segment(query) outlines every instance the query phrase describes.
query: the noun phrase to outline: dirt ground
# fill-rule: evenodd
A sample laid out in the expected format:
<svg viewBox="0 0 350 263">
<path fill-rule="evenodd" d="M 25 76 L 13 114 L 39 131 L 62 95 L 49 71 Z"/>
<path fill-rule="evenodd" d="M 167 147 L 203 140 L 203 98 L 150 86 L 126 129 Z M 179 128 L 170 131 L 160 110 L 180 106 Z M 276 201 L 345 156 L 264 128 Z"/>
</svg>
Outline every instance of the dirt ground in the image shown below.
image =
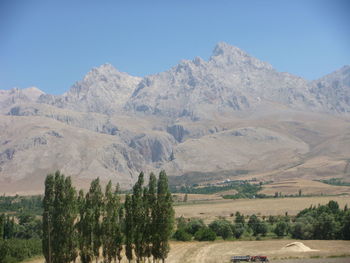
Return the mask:
<svg viewBox="0 0 350 263">
<path fill-rule="evenodd" d="M 218 200 L 201 203 L 192 203 L 175 206 L 176 217 L 185 216 L 183 217 L 190 218 L 194 217 L 203 219 L 206 221 L 210 221 L 220 216 L 229 218 L 230 216 L 238 211 L 246 215 L 256 214 L 261 215 L 284 215 L 286 211 L 290 215 L 295 215 L 304 208 L 308 208 L 311 205 L 325 204 L 332 200 L 337 201 L 342 209 L 347 203 L 350 207 L 350 196 L 344 196 L 332 197 L 326 196 L 328 197 L 306 197 L 290 198 L 250 199 L 228 200 Z"/>
<path fill-rule="evenodd" d="M 171 250 L 166 261 L 168 263 L 229 263 L 232 256 L 237 255 L 267 255 L 271 262 L 288 263 L 300 263 L 304 262 L 313 263 L 320 262 L 324 263 L 328 262 L 332 263 L 335 262 L 350 262 L 350 241 L 331 241 L 309 240 L 302 242 L 313 250 L 308 252 L 284 250 L 283 247 L 290 243 L 295 241 L 300 242 L 300 240 L 267 240 L 265 241 L 226 241 L 204 242 L 171 242 Z M 44 259 L 38 259 L 27 262 L 30 263 L 44 263 Z M 128 261 L 124 258 L 122 262 L 125 263 Z M 336 258 L 327 258 L 336 256 Z"/>
</svg>

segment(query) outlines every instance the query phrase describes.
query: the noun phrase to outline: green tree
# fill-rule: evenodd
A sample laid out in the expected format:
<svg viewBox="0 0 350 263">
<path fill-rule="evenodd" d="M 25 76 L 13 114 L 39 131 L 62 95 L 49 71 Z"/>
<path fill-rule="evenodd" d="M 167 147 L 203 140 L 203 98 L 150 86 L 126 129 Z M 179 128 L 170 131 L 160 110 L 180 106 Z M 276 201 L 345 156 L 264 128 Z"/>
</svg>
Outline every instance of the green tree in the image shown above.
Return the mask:
<svg viewBox="0 0 350 263">
<path fill-rule="evenodd" d="M 337 222 L 335 220 L 333 214 L 323 213 L 315 220 L 314 225 L 314 235 L 313 235 L 315 239 L 325 239 L 329 240 L 330 239 L 334 239 L 336 236 L 338 226 L 339 227 Z"/>
<path fill-rule="evenodd" d="M 174 234 L 173 236 L 176 240 L 181 241 L 190 241 L 192 238 L 192 236 L 183 229 L 185 228 L 179 228 Z"/>
<path fill-rule="evenodd" d="M 279 237 L 285 236 L 287 233 L 288 228 L 288 224 L 284 221 L 279 221 L 276 225 L 274 229 L 274 233 Z"/>
<path fill-rule="evenodd" d="M 203 221 L 204 220 L 198 219 L 192 219 L 191 221 L 187 223 L 185 230 L 192 235 L 193 235 L 200 229 L 204 227 L 205 227 L 205 225 Z"/>
<path fill-rule="evenodd" d="M 52 220 L 54 208 L 55 188 L 55 182 L 54 175 L 50 174 L 46 177 L 45 182 L 45 193 L 43 201 L 43 237 L 42 242 L 43 252 L 45 259 L 46 263 L 52 263 L 52 233 L 53 229 Z"/>
<path fill-rule="evenodd" d="M 239 214 L 241 213 L 237 211 L 235 215 L 235 224 L 240 224 L 244 225 L 245 223 L 245 219 L 243 214 Z"/>
<path fill-rule="evenodd" d="M 220 220 L 216 220 L 209 224 L 209 228 L 215 232 L 217 236 L 221 236 L 224 240 L 233 236 L 232 227 L 229 221 L 222 219 L 218 219 Z"/>
<path fill-rule="evenodd" d="M 4 237 L 4 232 L 5 218 L 5 214 L 1 214 L 0 217 L 0 239 L 1 241 Z"/>
<path fill-rule="evenodd" d="M 120 211 L 120 199 L 118 193 L 118 186 L 115 192 L 112 191 L 112 184 L 110 180 L 106 187 L 105 192 L 104 201 L 105 203 L 104 208 L 104 212 L 102 224 L 102 243 L 104 262 L 109 263 L 118 258 L 120 262 L 120 252 L 118 251 L 122 250 L 122 238 L 121 234 Z"/>
<path fill-rule="evenodd" d="M 250 217 L 248 222 L 248 226 L 252 229 L 254 237 L 260 234 L 264 236 L 265 236 L 268 230 L 268 228 L 266 222 L 262 221 L 254 214 L 251 216 Z"/>
<path fill-rule="evenodd" d="M 164 263 L 170 249 L 169 242 L 173 229 L 174 225 L 174 212 L 172 204 L 172 199 L 170 191 L 169 191 L 167 175 L 166 175 L 165 171 L 161 171 L 159 175 L 157 191 L 157 197 L 155 219 L 155 224 L 158 226 L 153 245 L 155 248 L 155 258 L 161 259 Z"/>
<path fill-rule="evenodd" d="M 54 184 L 54 198 L 52 216 L 52 263 L 62 263 L 74 261 L 77 256 L 77 242 L 75 229 L 76 211 L 76 191 L 72 185 L 70 177 L 66 177 L 58 171 L 55 173 Z"/>
<path fill-rule="evenodd" d="M 145 251 L 145 240 L 144 236 L 146 229 L 146 215 L 143 191 L 144 175 L 142 171 L 139 175 L 138 180 L 133 187 L 132 202 L 133 227 L 133 242 L 135 246 L 134 248 L 137 262 L 141 260 L 145 254 L 144 249 Z"/>
<path fill-rule="evenodd" d="M 93 223 L 92 216 L 92 212 L 87 203 L 88 198 L 85 197 L 83 190 L 79 191 L 78 201 L 79 221 L 77 222 L 78 238 L 79 242 L 80 258 L 82 263 L 88 263 L 92 262 L 93 258 L 92 243 L 92 228 L 93 230 L 92 221 Z"/>
<path fill-rule="evenodd" d="M 341 230 L 343 238 L 346 240 L 350 240 L 350 210 L 347 210 L 345 213 L 343 220 L 343 225 Z"/>
<path fill-rule="evenodd" d="M 232 230 L 233 233 L 236 239 L 237 237 L 237 239 L 240 238 L 242 236 L 245 230 L 245 226 L 241 223 L 237 223 L 233 225 Z"/>
<path fill-rule="evenodd" d="M 100 250 L 102 243 L 102 235 L 100 217 L 101 219 L 101 213 L 103 209 L 103 197 L 102 190 L 100 184 L 99 178 L 97 178 L 91 182 L 90 188 L 88 193 L 86 197 L 87 201 L 87 209 L 89 209 L 92 217 L 92 234 L 91 232 L 92 238 L 91 242 L 93 254 L 97 263 L 98 262 L 98 258 L 100 254 Z"/>
<path fill-rule="evenodd" d="M 214 241 L 216 239 L 216 235 L 214 231 L 207 227 L 204 227 L 200 229 L 195 233 L 195 240 L 202 241 Z"/>
<path fill-rule="evenodd" d="M 133 232 L 134 234 L 133 227 L 133 223 L 132 204 L 132 200 L 130 196 L 131 195 L 126 195 L 125 204 L 125 241 L 126 257 L 130 263 L 133 258 Z"/>
</svg>

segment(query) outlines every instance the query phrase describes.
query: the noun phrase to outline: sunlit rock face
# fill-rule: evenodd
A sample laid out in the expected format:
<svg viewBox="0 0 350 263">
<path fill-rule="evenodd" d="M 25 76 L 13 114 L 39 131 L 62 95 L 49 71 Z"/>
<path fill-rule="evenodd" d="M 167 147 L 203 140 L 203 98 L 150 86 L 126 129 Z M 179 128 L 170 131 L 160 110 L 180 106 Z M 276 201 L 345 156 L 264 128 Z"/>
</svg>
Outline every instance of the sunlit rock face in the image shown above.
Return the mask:
<svg viewBox="0 0 350 263">
<path fill-rule="evenodd" d="M 350 140 L 350 67 L 346 66 L 322 78 L 311 82 L 291 74 L 278 72 L 269 64 L 251 56 L 239 48 L 223 43 L 218 43 L 207 61 L 197 57 L 192 60 L 183 60 L 179 64 L 164 72 L 143 77 L 135 77 L 119 71 L 109 64 L 94 68 L 62 95 L 45 94 L 37 88 L 0 90 L 0 192 L 19 192 L 42 191 L 45 175 L 58 169 L 74 177 L 74 181 L 85 187 L 91 179 L 99 176 L 103 182 L 111 180 L 125 188 L 131 187 L 140 171 L 148 172 L 166 169 L 170 175 L 176 176 L 191 172 L 237 174 L 238 170 L 251 177 L 257 175 L 267 180 L 289 177 L 347 176 L 349 170 Z"/>
</svg>

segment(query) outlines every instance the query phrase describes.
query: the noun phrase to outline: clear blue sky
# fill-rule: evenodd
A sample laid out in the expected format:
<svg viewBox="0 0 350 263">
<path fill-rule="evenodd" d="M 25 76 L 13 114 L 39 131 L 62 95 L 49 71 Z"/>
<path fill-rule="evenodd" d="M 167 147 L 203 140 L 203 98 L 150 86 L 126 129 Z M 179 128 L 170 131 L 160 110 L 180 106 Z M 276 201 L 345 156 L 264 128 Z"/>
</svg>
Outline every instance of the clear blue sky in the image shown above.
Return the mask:
<svg viewBox="0 0 350 263">
<path fill-rule="evenodd" d="M 208 59 L 216 42 L 223 41 L 239 47 L 257 58 L 270 62 L 277 70 L 289 72 L 313 80 L 350 63 L 350 1 L 346 0 L 243 0 L 239 1 L 173 0 L 152 1 L 154 0 L 127 1 L 57 0 L 0 0 L 0 90 L 15 87 L 25 88 L 29 86 L 36 86 L 46 92 L 54 94 L 60 94 L 67 90 L 74 82 L 80 79 L 93 67 L 109 62 L 121 71 L 134 75 L 142 76 L 164 71 L 178 63 L 182 59 L 192 59 L 196 56 Z"/>
</svg>

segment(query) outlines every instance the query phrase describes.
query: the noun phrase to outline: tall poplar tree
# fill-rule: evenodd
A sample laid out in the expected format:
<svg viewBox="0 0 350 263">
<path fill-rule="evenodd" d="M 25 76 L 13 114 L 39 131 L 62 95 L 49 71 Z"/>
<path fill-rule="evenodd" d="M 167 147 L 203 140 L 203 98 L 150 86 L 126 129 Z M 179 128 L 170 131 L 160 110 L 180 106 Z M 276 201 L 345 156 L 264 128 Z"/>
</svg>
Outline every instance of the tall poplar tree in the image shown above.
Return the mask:
<svg viewBox="0 0 350 263">
<path fill-rule="evenodd" d="M 109 263 L 118 258 L 118 261 L 120 261 L 120 252 L 122 248 L 122 241 L 120 219 L 120 201 L 118 193 L 118 186 L 115 192 L 112 192 L 112 184 L 110 180 L 106 187 L 104 199 L 105 204 L 104 207 L 104 212 L 102 226 L 102 239 L 103 255 L 105 263 Z"/>
<path fill-rule="evenodd" d="M 45 182 L 45 196 L 43 202 L 44 211 L 43 216 L 43 252 L 47 262 L 58 263 L 65 263 L 75 261 L 77 254 L 77 243 L 75 226 L 76 214 L 76 192 L 73 186 L 72 186 L 70 177 L 65 178 L 65 176 L 58 171 L 54 175 L 48 175 Z"/>
<path fill-rule="evenodd" d="M 150 175 L 149 181 L 148 192 L 149 214 L 149 220 L 148 222 L 149 226 L 148 226 L 150 234 L 148 238 L 147 242 L 149 245 L 150 251 L 147 251 L 152 254 L 155 260 L 157 254 L 155 245 L 158 239 L 157 238 L 157 225 L 156 221 L 157 217 L 156 218 L 157 208 L 157 180 L 156 176 L 152 173 Z"/>
<path fill-rule="evenodd" d="M 1 241 L 4 237 L 4 232 L 5 218 L 5 214 L 1 214 L 0 217 L 0 239 Z"/>
<path fill-rule="evenodd" d="M 133 188 L 132 203 L 133 226 L 133 242 L 135 246 L 135 253 L 137 262 L 141 262 L 140 261 L 144 255 L 144 242 L 145 218 L 145 214 L 143 194 L 143 190 L 144 176 L 143 172 L 141 172 L 136 183 Z"/>
<path fill-rule="evenodd" d="M 103 196 L 100 184 L 99 178 L 95 179 L 91 183 L 90 189 L 87 196 L 87 205 L 88 213 L 91 213 L 92 225 L 92 231 L 91 235 L 92 237 L 91 241 L 93 254 L 97 263 L 98 262 L 98 258 L 100 254 L 100 250 L 102 243 L 101 237 L 102 238 L 101 224 L 100 222 L 101 212 L 103 208 Z"/>
<path fill-rule="evenodd" d="M 156 249 L 156 254 L 157 258 L 161 259 L 163 263 L 164 263 L 167 256 L 170 250 L 169 241 L 171 235 L 173 230 L 174 224 L 174 211 L 172 205 L 172 199 L 170 191 L 168 185 L 168 181 L 167 176 L 164 170 L 160 172 L 159 177 L 158 183 L 157 194 L 156 218 L 155 222 L 157 226 L 156 241 L 155 247 Z"/>
<path fill-rule="evenodd" d="M 55 188 L 54 189 L 55 185 L 54 175 L 50 174 L 46 177 L 45 182 L 45 193 L 43 201 L 43 233 L 42 244 L 43 252 L 45 259 L 46 263 L 52 263 L 52 229 L 53 231 L 52 219 L 54 207 L 54 202 L 55 192 L 54 194 Z"/>
<path fill-rule="evenodd" d="M 130 196 L 131 195 L 126 195 L 125 204 L 125 241 L 126 257 L 130 263 L 133 258 L 133 232 L 134 234 L 133 223 L 132 204 L 132 200 Z"/>
<path fill-rule="evenodd" d="M 80 259 L 82 263 L 89 263 L 91 262 L 93 258 L 92 243 L 92 213 L 87 212 L 92 210 L 87 210 L 87 204 L 83 190 L 79 191 L 78 201 L 79 221 L 77 222 L 78 238 L 79 245 Z"/>
</svg>

